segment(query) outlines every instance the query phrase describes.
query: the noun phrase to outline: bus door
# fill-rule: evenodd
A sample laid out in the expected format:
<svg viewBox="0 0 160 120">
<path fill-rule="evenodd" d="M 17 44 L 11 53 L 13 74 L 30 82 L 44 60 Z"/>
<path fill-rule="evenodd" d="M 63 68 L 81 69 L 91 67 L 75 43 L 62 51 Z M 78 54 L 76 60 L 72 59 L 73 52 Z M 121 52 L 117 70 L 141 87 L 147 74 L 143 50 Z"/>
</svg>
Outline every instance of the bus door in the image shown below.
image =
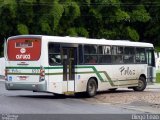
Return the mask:
<svg viewBox="0 0 160 120">
<path fill-rule="evenodd" d="M 63 87 L 64 87 L 63 90 L 65 92 L 74 92 L 75 90 L 75 66 L 77 63 L 77 57 L 76 59 L 77 53 L 77 48 L 73 47 L 62 47 L 62 52 L 63 68 L 63 84 L 64 82 Z"/>
<path fill-rule="evenodd" d="M 155 77 L 156 79 L 156 72 L 155 63 L 154 50 L 152 49 L 148 49 L 146 50 L 147 56 L 147 65 L 148 63 L 147 72 L 147 79 L 148 77 L 147 82 L 151 82 L 151 83 L 156 81 Z"/>
</svg>

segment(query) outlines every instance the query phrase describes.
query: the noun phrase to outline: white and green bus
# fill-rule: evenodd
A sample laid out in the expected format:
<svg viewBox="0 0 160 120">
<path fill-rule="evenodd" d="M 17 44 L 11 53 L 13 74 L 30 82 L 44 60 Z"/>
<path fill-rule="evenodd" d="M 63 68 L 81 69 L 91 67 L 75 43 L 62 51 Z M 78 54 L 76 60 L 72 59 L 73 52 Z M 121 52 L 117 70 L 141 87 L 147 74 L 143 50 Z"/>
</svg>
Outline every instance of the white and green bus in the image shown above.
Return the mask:
<svg viewBox="0 0 160 120">
<path fill-rule="evenodd" d="M 131 88 L 135 91 L 142 91 L 145 89 L 148 82 L 154 82 L 156 75 L 155 68 L 155 64 L 154 49 L 152 44 L 148 43 L 134 42 L 128 41 L 97 39 L 93 39 L 73 37 L 44 36 L 40 35 L 21 35 L 19 36 L 15 36 L 8 38 L 6 48 L 6 74 L 6 80 L 5 85 L 7 90 L 27 90 L 43 92 L 49 92 L 57 94 L 61 94 L 86 93 L 90 97 L 95 96 L 97 91 L 111 90 L 115 90 L 123 87 L 127 88 Z"/>
</svg>

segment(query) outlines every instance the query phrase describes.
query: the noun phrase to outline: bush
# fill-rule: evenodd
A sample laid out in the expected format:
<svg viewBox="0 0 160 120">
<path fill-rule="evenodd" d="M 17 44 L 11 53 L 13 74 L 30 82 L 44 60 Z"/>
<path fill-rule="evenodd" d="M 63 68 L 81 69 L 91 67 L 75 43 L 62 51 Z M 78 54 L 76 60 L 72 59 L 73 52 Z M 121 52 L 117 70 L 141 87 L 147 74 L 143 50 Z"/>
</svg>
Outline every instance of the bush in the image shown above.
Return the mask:
<svg viewBox="0 0 160 120">
<path fill-rule="evenodd" d="M 156 82 L 159 83 L 160 83 L 160 73 L 157 73 L 156 76 Z"/>
</svg>

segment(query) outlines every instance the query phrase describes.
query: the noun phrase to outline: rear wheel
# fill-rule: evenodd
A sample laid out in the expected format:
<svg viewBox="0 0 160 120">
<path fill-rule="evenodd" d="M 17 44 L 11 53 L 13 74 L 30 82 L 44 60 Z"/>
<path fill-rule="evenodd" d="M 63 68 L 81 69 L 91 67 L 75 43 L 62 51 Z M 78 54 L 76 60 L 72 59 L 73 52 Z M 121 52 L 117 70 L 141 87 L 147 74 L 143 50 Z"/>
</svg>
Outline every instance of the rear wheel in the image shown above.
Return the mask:
<svg viewBox="0 0 160 120">
<path fill-rule="evenodd" d="M 91 78 L 91 80 L 90 78 L 87 84 L 87 88 L 86 93 L 88 97 L 92 97 L 96 95 L 97 91 L 97 84 L 95 80 L 96 79 Z"/>
<path fill-rule="evenodd" d="M 139 79 L 138 84 L 138 86 L 133 88 L 134 91 L 142 91 L 146 88 L 147 82 L 146 84 L 146 79 L 145 78 L 141 76 Z"/>
</svg>

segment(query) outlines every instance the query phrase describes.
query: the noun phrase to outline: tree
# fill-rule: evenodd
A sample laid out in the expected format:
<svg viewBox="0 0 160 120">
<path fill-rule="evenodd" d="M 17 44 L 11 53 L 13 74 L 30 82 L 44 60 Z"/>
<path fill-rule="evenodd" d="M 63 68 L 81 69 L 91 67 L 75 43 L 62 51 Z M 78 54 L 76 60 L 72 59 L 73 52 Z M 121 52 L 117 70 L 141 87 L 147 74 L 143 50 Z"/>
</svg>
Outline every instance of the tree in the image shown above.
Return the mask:
<svg viewBox="0 0 160 120">
<path fill-rule="evenodd" d="M 160 33 L 159 35 L 160 27 L 160 22 L 159 18 L 160 14 L 160 2 L 157 0 L 95 0 L 36 0 L 5 0 L 0 2 L 0 17 L 1 15 L 0 24 L 0 50 L 3 51 L 3 45 L 4 39 L 14 35 L 25 34 L 34 34 L 66 36 L 79 36 L 93 38 L 98 38 L 115 39 L 126 40 L 151 42 L 157 46 L 160 46 Z"/>
<path fill-rule="evenodd" d="M 146 8 L 150 14 L 151 18 L 147 23 L 146 26 L 146 30 L 144 32 L 144 38 L 146 42 L 148 42 L 153 43 L 158 51 L 160 51 L 160 33 L 159 35 L 160 27 L 160 4 L 159 0 L 153 0 L 149 1 L 146 1 L 146 5 L 145 3 Z"/>
<path fill-rule="evenodd" d="M 15 0 L 4 0 L 6 1 L 1 1 L 0 4 L 0 17 L 1 15 L 0 24 L 0 31 L 1 29 L 0 34 L 0 51 L 3 51 L 3 47 L 4 39 L 8 37 L 9 36 L 11 36 L 14 31 L 15 25 L 14 25 L 16 21 L 15 22 L 16 15 L 16 11 L 17 5 Z M 3 54 L 4 53 L 0 52 L 0 56 L 3 56 Z"/>
</svg>

